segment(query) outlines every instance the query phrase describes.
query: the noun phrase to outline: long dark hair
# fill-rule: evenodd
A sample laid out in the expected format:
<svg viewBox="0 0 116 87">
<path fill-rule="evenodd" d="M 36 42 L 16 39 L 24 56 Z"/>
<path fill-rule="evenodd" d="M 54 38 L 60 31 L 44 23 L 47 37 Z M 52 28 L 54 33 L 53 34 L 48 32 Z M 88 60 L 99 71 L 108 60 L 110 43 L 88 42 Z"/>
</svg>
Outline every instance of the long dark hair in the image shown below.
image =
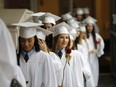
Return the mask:
<svg viewBox="0 0 116 87">
<path fill-rule="evenodd" d="M 35 51 L 38 52 L 40 51 L 40 48 L 38 42 L 37 36 L 35 34 L 34 39 L 35 40 L 34 43 Z M 17 61 L 18 65 L 20 65 L 19 62 L 19 60 L 22 48 L 20 42 L 21 37 L 19 37 L 18 40 L 19 46 L 19 50 L 17 56 Z"/>
<path fill-rule="evenodd" d="M 77 44 L 79 44 L 80 40 L 80 35 L 77 37 L 76 38 L 74 42 L 75 48 L 78 49 Z"/>
<path fill-rule="evenodd" d="M 92 33 L 94 44 L 95 48 L 97 48 L 96 39 L 96 37 L 95 28 L 93 24 L 93 29 L 91 33 Z M 86 26 L 87 38 L 89 38 L 89 32 L 87 28 L 87 26 Z"/>
</svg>

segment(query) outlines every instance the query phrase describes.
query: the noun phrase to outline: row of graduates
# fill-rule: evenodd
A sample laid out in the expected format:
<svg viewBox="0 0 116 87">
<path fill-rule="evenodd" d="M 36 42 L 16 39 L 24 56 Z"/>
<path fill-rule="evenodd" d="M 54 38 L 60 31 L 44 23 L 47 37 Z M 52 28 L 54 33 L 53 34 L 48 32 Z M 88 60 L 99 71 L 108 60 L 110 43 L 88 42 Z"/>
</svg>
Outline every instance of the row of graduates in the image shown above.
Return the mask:
<svg viewBox="0 0 116 87">
<path fill-rule="evenodd" d="M 95 86 L 98 86 L 99 76 L 99 63 L 98 58 L 100 58 L 104 53 L 103 48 L 104 50 L 104 42 L 102 38 L 99 33 L 99 29 L 100 30 L 97 24 L 97 19 L 96 19 L 89 15 L 92 13 L 90 13 L 90 9 L 86 7 L 87 8 L 80 8 L 74 9 L 74 11 L 73 12 L 69 12 L 62 15 L 62 20 L 64 21 L 73 28 L 78 30 L 79 31 L 81 30 L 81 33 L 85 33 L 85 36 L 84 37 L 80 35 L 81 36 L 77 36 L 79 37 L 75 39 L 75 46 L 78 42 L 79 44 L 77 45 L 79 45 L 77 49 L 79 50 L 83 47 L 80 46 L 80 43 L 84 48 L 85 51 L 81 52 L 83 51 L 80 52 L 87 54 L 84 56 L 88 56 L 88 59 L 87 59 L 89 62 L 91 70 L 93 75 Z M 87 28 L 85 29 L 81 29 L 81 27 L 84 26 Z M 84 40 L 86 41 L 83 41 Z"/>
<path fill-rule="evenodd" d="M 56 20 L 57 21 L 62 17 L 59 17 L 55 15 L 48 12 L 39 12 L 31 15 L 38 18 L 36 20 L 37 23 L 32 22 L 28 22 L 12 24 L 14 26 L 18 26 L 19 30 L 19 36 L 18 41 L 19 39 L 19 45 L 17 49 L 17 62 L 23 74 L 25 79 L 25 83 L 24 80 L 18 80 L 20 84 L 24 86 L 23 87 L 96 87 L 98 84 L 99 71 L 98 70 L 99 66 L 98 65 L 98 59 L 102 54 L 103 56 L 104 43 L 102 38 L 97 32 L 96 34 L 94 29 L 95 19 L 94 21 L 92 17 L 89 16 L 83 23 L 87 24 L 85 25 L 79 24 L 79 22 L 75 20 L 74 21 L 74 17 L 70 18 L 70 23 L 63 22 L 56 24 Z M 26 86 L 25 85 L 26 82 Z"/>
</svg>

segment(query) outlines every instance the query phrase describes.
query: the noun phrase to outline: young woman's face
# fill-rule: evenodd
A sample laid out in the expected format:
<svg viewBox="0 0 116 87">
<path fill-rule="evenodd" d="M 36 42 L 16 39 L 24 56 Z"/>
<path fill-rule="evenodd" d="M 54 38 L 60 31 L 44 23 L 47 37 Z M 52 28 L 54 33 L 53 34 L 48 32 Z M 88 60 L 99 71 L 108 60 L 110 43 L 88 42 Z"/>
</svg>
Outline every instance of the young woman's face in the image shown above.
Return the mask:
<svg viewBox="0 0 116 87">
<path fill-rule="evenodd" d="M 64 48 L 68 45 L 69 39 L 69 35 L 67 34 L 60 34 L 58 38 L 57 45 L 58 43 L 58 48 L 60 49 Z"/>
<path fill-rule="evenodd" d="M 52 27 L 52 24 L 50 23 L 44 23 L 44 28 L 47 29 Z"/>
<path fill-rule="evenodd" d="M 80 33 L 80 31 L 78 31 L 76 37 L 79 37 Z"/>
<path fill-rule="evenodd" d="M 21 46 L 25 52 L 28 52 L 32 50 L 34 46 L 34 40 L 35 42 L 34 37 L 30 38 L 21 38 L 20 40 Z"/>
<path fill-rule="evenodd" d="M 88 32 L 92 32 L 93 28 L 93 24 L 87 24 L 87 28 Z"/>
<path fill-rule="evenodd" d="M 78 21 L 82 21 L 83 19 L 83 15 L 76 15 L 76 17 Z"/>
</svg>

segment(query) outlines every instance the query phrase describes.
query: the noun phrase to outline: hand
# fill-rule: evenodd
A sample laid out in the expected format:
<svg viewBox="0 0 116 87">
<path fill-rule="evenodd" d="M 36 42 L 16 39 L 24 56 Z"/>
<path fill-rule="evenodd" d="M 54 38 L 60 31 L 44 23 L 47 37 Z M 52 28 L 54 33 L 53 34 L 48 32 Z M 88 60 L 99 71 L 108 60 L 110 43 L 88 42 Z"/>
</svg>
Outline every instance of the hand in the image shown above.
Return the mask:
<svg viewBox="0 0 116 87">
<path fill-rule="evenodd" d="M 93 54 L 97 54 L 97 49 L 95 49 L 89 52 L 89 53 Z"/>
<path fill-rule="evenodd" d="M 47 46 L 45 42 L 41 40 L 38 40 L 38 44 L 39 44 L 41 50 L 45 52 L 48 52 L 48 50 Z"/>
<path fill-rule="evenodd" d="M 101 40 L 102 39 L 98 39 L 97 41 L 96 39 L 96 44 L 100 44 Z"/>
<path fill-rule="evenodd" d="M 101 42 L 101 39 L 99 37 L 98 41 Z"/>
<path fill-rule="evenodd" d="M 22 85 L 17 81 L 19 80 L 13 79 L 11 83 L 11 86 L 9 87 L 22 87 Z"/>
<path fill-rule="evenodd" d="M 63 86 L 59 86 L 57 87 L 61 87 Z"/>
</svg>

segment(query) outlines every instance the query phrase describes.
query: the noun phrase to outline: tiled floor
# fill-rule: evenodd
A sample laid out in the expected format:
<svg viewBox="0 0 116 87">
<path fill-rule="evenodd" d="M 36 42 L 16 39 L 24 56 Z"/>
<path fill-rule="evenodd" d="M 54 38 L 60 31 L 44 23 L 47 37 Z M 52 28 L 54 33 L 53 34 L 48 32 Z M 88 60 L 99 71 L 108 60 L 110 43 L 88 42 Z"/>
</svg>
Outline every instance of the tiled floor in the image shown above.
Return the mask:
<svg viewBox="0 0 116 87">
<path fill-rule="evenodd" d="M 100 70 L 99 83 L 98 87 L 116 87 L 116 78 L 114 78 L 111 74 L 111 68 L 110 70 L 111 66 L 111 62 L 110 51 L 109 47 L 110 49 L 109 45 L 110 46 L 108 41 L 108 45 L 106 42 L 105 52 L 104 55 L 100 58 L 99 59 Z"/>
<path fill-rule="evenodd" d="M 108 44 L 105 49 L 105 54 L 100 58 L 99 59 L 100 70 L 99 83 L 98 87 L 116 87 L 116 78 L 114 78 L 111 74 L 111 68 L 110 70 L 111 66 L 111 60 L 109 46 L 111 45 Z"/>
<path fill-rule="evenodd" d="M 107 74 L 103 73 L 105 74 L 100 74 L 99 82 L 99 86 L 97 87 L 116 87 L 116 79 L 114 79 L 114 77 L 110 74 L 109 73 Z"/>
</svg>

